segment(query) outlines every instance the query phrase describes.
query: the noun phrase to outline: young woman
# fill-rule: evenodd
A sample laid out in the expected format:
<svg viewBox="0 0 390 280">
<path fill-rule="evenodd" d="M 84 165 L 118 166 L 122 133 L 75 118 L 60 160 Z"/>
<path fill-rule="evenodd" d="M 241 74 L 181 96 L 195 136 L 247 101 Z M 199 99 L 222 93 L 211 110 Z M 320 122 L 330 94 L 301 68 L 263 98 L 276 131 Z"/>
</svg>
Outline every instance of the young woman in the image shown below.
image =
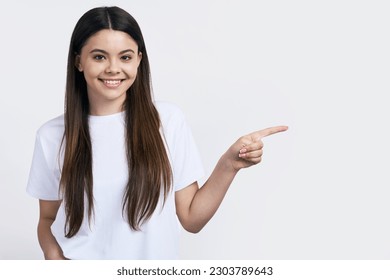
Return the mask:
<svg viewBox="0 0 390 280">
<path fill-rule="evenodd" d="M 178 257 L 179 223 L 187 230 L 194 233 L 200 231 L 215 213 L 237 172 L 261 161 L 263 145 L 260 138 L 288 129 L 282 126 L 265 129 L 240 138 L 222 155 L 210 177 L 200 189 L 197 182 L 203 175 L 201 162 L 190 131 L 180 110 L 172 104 L 152 101 L 148 57 L 140 28 L 134 18 L 125 11 L 117 7 L 102 7 L 90 10 L 82 16 L 76 25 L 71 39 L 68 60 L 65 108 L 65 114 L 44 124 L 38 131 L 27 190 L 30 195 L 39 199 L 40 213 L 38 227 L 38 239 L 46 259 L 174 259 Z"/>
</svg>

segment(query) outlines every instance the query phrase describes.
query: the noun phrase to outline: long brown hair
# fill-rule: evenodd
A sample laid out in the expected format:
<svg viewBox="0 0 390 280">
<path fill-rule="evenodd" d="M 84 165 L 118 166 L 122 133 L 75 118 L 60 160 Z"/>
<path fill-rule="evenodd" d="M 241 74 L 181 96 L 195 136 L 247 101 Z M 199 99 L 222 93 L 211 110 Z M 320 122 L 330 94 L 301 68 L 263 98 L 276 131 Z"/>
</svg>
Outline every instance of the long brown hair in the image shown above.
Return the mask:
<svg viewBox="0 0 390 280">
<path fill-rule="evenodd" d="M 64 118 L 65 128 L 63 141 L 64 147 L 64 159 L 61 176 L 60 185 L 64 200 L 66 217 L 65 236 L 69 238 L 78 233 L 84 218 L 84 210 L 87 209 L 88 217 L 90 222 L 94 207 L 92 163 L 93 155 L 88 123 L 89 105 L 86 82 L 82 73 L 76 69 L 76 56 L 80 53 L 88 38 L 100 30 L 109 29 L 126 32 L 135 40 L 142 57 L 138 70 L 137 76 L 132 86 L 127 90 L 126 99 L 123 105 L 125 112 L 126 138 L 125 136 L 129 179 L 123 197 L 123 212 L 127 217 L 128 225 L 134 230 L 139 230 L 143 222 L 150 218 L 156 209 L 162 192 L 165 201 L 167 195 L 170 190 L 172 181 L 172 172 L 167 153 L 160 131 L 160 118 L 152 100 L 149 63 L 144 41 L 140 28 L 135 20 L 129 13 L 117 7 L 100 7 L 88 11 L 79 19 L 72 34 L 68 57 Z"/>
</svg>

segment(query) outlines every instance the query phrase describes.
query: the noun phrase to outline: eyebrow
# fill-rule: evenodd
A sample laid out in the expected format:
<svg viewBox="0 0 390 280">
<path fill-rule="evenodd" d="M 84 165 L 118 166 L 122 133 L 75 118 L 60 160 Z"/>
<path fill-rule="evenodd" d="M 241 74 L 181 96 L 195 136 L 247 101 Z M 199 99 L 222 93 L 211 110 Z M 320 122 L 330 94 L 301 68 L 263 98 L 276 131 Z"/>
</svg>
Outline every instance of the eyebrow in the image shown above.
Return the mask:
<svg viewBox="0 0 390 280">
<path fill-rule="evenodd" d="M 94 50 L 90 51 L 90 53 L 100 52 L 101 53 L 108 55 L 108 52 L 104 50 L 100 49 L 92 49 Z M 123 54 L 129 52 L 131 52 L 135 54 L 135 51 L 131 49 L 127 49 L 125 50 L 124 50 L 120 52 L 119 53 L 119 54 Z"/>
</svg>

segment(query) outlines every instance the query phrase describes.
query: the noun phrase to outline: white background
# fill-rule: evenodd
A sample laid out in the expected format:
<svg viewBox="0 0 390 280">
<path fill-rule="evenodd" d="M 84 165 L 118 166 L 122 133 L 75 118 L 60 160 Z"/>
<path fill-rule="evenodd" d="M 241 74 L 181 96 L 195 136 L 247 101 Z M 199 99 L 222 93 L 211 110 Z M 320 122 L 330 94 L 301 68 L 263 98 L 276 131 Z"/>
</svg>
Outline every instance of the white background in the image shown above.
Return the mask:
<svg viewBox="0 0 390 280">
<path fill-rule="evenodd" d="M 389 168 L 390 148 L 388 96 L 390 67 L 389 10 L 385 0 L 356 1 L 339 0 L 317 1 L 257 1 L 253 0 L 217 1 L 196 0 L 186 1 L 83 1 L 69 0 L 59 4 L 52 1 L 26 1 L 3 3 L 0 12 L 1 55 L 0 124 L 0 259 L 42 259 L 36 236 L 39 203 L 24 192 L 31 162 L 36 130 L 46 121 L 62 113 L 63 107 L 67 53 L 71 33 L 78 18 L 90 8 L 103 5 L 117 5 L 127 10 L 138 20 L 144 35 L 151 65 L 155 98 L 176 103 L 185 112 L 199 147 L 208 175 L 220 156 L 241 135 L 273 125 L 289 125 L 289 131 L 265 139 L 263 163 L 243 171 L 238 175 L 216 215 L 200 234 L 182 233 L 181 252 L 182 259 L 390 259 L 390 175 Z"/>
</svg>

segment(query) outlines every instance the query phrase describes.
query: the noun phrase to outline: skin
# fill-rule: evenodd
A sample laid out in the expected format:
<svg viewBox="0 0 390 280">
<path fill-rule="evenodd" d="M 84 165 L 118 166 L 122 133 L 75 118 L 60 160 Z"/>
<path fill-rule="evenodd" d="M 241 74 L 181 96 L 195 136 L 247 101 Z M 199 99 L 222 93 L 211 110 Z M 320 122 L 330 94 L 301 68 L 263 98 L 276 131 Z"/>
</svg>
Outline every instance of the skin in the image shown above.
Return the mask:
<svg viewBox="0 0 390 280">
<path fill-rule="evenodd" d="M 39 206 L 40 212 L 38 226 L 38 237 L 39 243 L 44 254 L 44 258 L 47 260 L 64 260 L 66 259 L 63 254 L 62 250 L 56 240 L 52 233 L 50 228 L 56 217 L 57 212 L 62 200 L 56 201 L 51 201 L 39 200 Z"/>
<path fill-rule="evenodd" d="M 288 130 L 288 126 L 276 126 L 251 133 L 240 138 L 222 155 L 210 176 L 203 186 L 199 188 L 197 181 L 185 188 L 175 193 L 175 200 L 178 217 L 183 227 L 188 231 L 193 233 L 197 233 L 203 228 L 216 212 L 233 180 L 239 170 L 261 163 L 263 151 L 263 143 L 261 139 L 270 135 Z"/>
<path fill-rule="evenodd" d="M 137 69 L 142 58 L 142 53 L 138 52 L 138 47 L 135 41 L 127 34 L 123 32 L 110 30 L 102 30 L 89 38 L 80 55 L 76 57 L 76 66 L 81 73 L 82 71 L 87 82 L 88 95 L 91 115 L 107 115 L 120 112 L 126 97 L 126 91 L 133 83 L 137 74 Z M 201 189 L 196 181 L 185 188 L 175 193 L 176 213 L 182 225 L 187 231 L 195 233 L 200 231 L 215 214 L 232 182 L 239 170 L 258 164 L 262 161 L 263 147 L 262 138 L 287 130 L 288 126 L 277 126 L 257 131 L 241 137 L 222 155 L 212 173 Z M 48 201 L 40 200 L 40 214 L 38 228 L 38 238 L 46 259 L 66 259 L 50 228 L 56 217 L 61 201 Z"/>
<path fill-rule="evenodd" d="M 123 32 L 111 30 L 102 30 L 89 38 L 87 42 L 81 51 L 81 54 L 76 57 L 76 63 L 79 71 L 84 73 L 84 76 L 87 83 L 87 88 L 91 115 L 107 115 L 117 113 L 122 111 L 122 105 L 126 98 L 126 91 L 133 83 L 136 77 L 139 64 L 142 58 L 142 53 L 138 52 L 138 45 L 129 35 Z M 115 82 L 120 81 L 118 85 Z"/>
</svg>

